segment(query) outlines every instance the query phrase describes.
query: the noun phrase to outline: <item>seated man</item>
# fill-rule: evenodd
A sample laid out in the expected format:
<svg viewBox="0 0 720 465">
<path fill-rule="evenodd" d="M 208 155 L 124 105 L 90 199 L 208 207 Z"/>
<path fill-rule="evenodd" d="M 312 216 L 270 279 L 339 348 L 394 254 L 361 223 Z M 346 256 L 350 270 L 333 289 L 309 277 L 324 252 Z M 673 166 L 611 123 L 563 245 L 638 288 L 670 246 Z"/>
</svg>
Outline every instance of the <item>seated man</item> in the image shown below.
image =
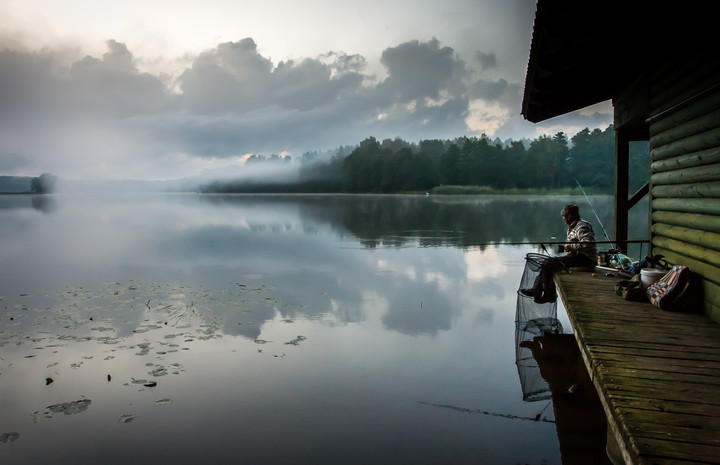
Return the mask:
<svg viewBox="0 0 720 465">
<path fill-rule="evenodd" d="M 565 222 L 568 226 L 567 237 L 568 244 L 563 246 L 563 250 L 568 253 L 558 257 L 549 257 L 542 265 L 539 273 L 531 289 L 521 289 L 521 293 L 527 296 L 533 297 L 535 302 L 539 303 L 554 302 L 557 297 L 555 286 L 553 279 L 554 273 L 561 269 L 566 269 L 572 267 L 594 267 L 597 263 L 597 253 L 594 232 L 591 224 L 585 220 L 581 219 L 578 205 L 568 204 L 562 209 L 561 214 Z"/>
</svg>

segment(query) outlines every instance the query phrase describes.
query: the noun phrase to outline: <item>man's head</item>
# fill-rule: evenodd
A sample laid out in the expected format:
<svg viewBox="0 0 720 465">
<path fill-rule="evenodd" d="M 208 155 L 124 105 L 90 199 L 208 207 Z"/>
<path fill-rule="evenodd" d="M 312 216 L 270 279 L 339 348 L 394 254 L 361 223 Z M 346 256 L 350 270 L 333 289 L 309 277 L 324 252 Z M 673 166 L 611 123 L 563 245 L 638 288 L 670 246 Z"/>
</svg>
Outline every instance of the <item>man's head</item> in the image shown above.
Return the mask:
<svg viewBox="0 0 720 465">
<path fill-rule="evenodd" d="M 580 218 L 579 211 L 579 206 L 572 204 L 568 204 L 563 207 L 561 214 L 565 222 L 569 225 Z"/>
</svg>

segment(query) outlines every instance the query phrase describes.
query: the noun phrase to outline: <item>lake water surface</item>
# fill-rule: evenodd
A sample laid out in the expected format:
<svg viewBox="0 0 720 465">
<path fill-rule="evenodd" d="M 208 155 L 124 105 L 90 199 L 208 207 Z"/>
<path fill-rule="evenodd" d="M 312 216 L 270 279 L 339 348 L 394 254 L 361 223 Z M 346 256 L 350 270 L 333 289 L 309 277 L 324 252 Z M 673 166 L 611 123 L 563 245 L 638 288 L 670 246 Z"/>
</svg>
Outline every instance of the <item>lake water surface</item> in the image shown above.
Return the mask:
<svg viewBox="0 0 720 465">
<path fill-rule="evenodd" d="M 566 231 L 558 212 L 567 201 L 575 200 L 602 240 L 601 231 L 585 200 L 554 197 L 295 196 L 222 196 L 183 194 L 138 195 L 1 196 L 0 203 L 0 455 L 3 463 L 354 464 L 560 464 L 561 460 L 551 399 L 525 402 L 516 360 L 515 313 L 525 254 L 539 250 L 533 245 L 507 245 L 511 242 L 562 240 Z M 606 227 L 612 227 L 612 199 L 593 196 L 592 201 Z M 566 332 L 572 331 L 560 308 L 560 319 Z"/>
</svg>

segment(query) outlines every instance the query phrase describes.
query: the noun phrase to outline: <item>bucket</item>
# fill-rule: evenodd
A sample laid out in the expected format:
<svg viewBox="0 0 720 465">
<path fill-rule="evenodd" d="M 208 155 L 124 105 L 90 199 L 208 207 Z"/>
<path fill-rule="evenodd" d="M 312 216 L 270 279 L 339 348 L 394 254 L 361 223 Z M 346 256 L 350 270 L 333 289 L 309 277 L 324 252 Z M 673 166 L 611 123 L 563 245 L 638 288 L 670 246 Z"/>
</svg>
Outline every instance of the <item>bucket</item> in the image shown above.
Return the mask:
<svg viewBox="0 0 720 465">
<path fill-rule="evenodd" d="M 652 268 L 644 268 L 640 270 L 641 284 L 642 289 L 644 289 L 660 280 L 668 271 L 666 270 L 660 270 Z"/>
</svg>

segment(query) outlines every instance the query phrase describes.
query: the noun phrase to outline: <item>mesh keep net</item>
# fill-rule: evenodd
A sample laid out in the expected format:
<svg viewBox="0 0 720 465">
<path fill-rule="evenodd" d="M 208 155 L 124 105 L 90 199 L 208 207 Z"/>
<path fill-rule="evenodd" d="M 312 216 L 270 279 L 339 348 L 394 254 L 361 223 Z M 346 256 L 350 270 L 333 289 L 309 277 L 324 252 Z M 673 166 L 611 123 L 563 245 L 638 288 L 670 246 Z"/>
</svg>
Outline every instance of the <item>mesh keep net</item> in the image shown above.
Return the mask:
<svg viewBox="0 0 720 465">
<path fill-rule="evenodd" d="M 561 324 L 557 317 L 557 301 L 542 303 L 536 303 L 532 297 L 523 295 L 518 289 L 515 324 L 516 362 L 523 392 L 523 401 L 537 401 L 551 398 L 550 387 L 541 375 L 539 365 L 533 356 L 532 349 L 536 337 L 551 334 L 560 334 L 564 331 Z M 546 255 L 530 253 L 526 255 L 526 263 L 519 289 L 532 288 L 544 261 L 552 258 Z"/>
</svg>

